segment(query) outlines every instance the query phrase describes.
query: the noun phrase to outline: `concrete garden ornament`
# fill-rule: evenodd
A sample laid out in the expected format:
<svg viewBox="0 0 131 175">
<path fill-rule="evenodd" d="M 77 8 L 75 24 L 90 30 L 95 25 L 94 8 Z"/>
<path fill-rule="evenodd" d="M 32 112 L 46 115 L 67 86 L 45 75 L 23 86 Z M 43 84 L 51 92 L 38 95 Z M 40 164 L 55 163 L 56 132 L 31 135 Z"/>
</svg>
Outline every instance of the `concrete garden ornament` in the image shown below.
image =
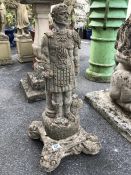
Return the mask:
<svg viewBox="0 0 131 175">
<path fill-rule="evenodd" d="M 1 0 L 0 1 L 0 35 L 5 35 L 4 32 L 6 21 L 6 11 L 5 6 L 3 2 L 5 1 Z"/>
<path fill-rule="evenodd" d="M 25 4 L 21 4 L 20 1 L 21 0 L 18 0 L 17 5 L 17 30 L 16 39 L 15 39 L 16 41 L 18 53 L 18 61 L 21 63 L 29 62 L 33 60 L 34 57 L 32 45 L 33 43 L 30 33 L 28 29 L 29 25 L 29 21 L 27 7 Z"/>
<path fill-rule="evenodd" d="M 116 45 L 115 46 L 117 50 L 116 59 L 119 64 L 118 65 L 113 75 L 111 80 L 111 84 L 110 95 L 113 100 L 125 110 L 131 112 L 131 14 L 129 17 L 121 27 L 120 28 L 117 37 Z"/>
<path fill-rule="evenodd" d="M 17 6 L 17 35 L 29 36 L 29 33 L 28 28 L 30 23 L 29 22 L 28 14 L 27 7 L 26 5 L 20 3 L 20 1 L 18 1 Z"/>
<path fill-rule="evenodd" d="M 5 6 L 3 2 L 4 2 L 4 0 L 0 0 L 0 65 L 12 64 L 11 53 L 9 39 L 7 35 L 6 37 L 4 30 L 5 30 L 6 18 L 6 10 Z"/>
<path fill-rule="evenodd" d="M 42 115 L 43 121 L 35 121 L 30 125 L 29 130 L 29 136 L 34 139 L 40 139 L 44 142 L 44 147 L 41 154 L 40 165 L 48 172 L 50 172 L 57 168 L 60 163 L 61 159 L 68 155 L 84 153 L 93 155 L 97 154 L 100 150 L 101 146 L 99 142 L 97 137 L 87 133 L 80 127 L 79 114 L 79 110 L 82 106 L 82 100 L 75 94 L 73 92 L 76 86 L 75 79 L 79 71 L 79 65 L 78 50 L 80 47 L 80 40 L 78 34 L 73 30 L 67 29 L 68 21 L 68 7 L 63 3 L 55 6 L 52 11 L 53 25 L 52 30 L 45 33 L 42 40 L 41 49 L 41 59 L 39 60 L 37 68 L 39 72 L 45 80 L 46 96 L 46 108 Z"/>
</svg>

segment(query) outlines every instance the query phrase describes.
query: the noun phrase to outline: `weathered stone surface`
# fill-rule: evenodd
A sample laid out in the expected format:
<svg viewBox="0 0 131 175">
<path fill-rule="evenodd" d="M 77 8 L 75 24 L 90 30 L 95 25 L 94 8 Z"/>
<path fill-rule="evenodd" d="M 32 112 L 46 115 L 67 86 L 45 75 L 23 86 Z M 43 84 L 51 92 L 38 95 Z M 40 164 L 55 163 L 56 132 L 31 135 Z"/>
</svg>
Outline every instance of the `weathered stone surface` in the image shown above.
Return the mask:
<svg viewBox="0 0 131 175">
<path fill-rule="evenodd" d="M 65 139 L 59 140 L 54 140 L 49 137 L 48 137 L 47 133 L 46 133 L 41 121 L 34 121 L 30 126 L 28 131 L 29 135 L 32 139 L 41 139 L 41 140 L 44 144 L 44 146 L 41 155 L 40 163 L 43 168 L 48 172 L 50 172 L 56 169 L 59 165 L 61 161 L 61 159 L 67 156 L 72 155 L 77 155 L 81 153 L 82 152 L 86 154 L 94 155 L 98 153 L 99 153 L 100 149 L 101 149 L 101 145 L 99 142 L 97 137 L 91 134 L 89 134 L 80 127 L 78 131 L 73 135 Z"/>
<path fill-rule="evenodd" d="M 32 89 L 32 88 L 28 82 L 28 79 L 26 78 L 23 79 L 22 78 L 20 82 L 22 87 L 24 91 L 28 102 L 32 103 L 33 102 L 45 99 L 45 90 L 44 89 L 42 90 L 41 91 Z"/>
<path fill-rule="evenodd" d="M 126 112 L 119 106 L 113 102 L 109 95 L 109 91 L 94 91 L 96 92 L 87 93 L 86 95 L 86 99 L 100 114 L 120 132 L 122 136 L 124 136 L 130 143 L 131 141 L 131 114 L 130 112 Z"/>
<path fill-rule="evenodd" d="M 37 73 L 35 71 L 33 72 L 28 72 L 27 74 L 28 82 L 31 86 L 33 90 L 38 90 L 36 91 L 41 90 L 43 91 L 44 88 L 45 90 L 45 80 L 41 78 L 40 79 L 38 75 L 37 77 Z"/>
</svg>

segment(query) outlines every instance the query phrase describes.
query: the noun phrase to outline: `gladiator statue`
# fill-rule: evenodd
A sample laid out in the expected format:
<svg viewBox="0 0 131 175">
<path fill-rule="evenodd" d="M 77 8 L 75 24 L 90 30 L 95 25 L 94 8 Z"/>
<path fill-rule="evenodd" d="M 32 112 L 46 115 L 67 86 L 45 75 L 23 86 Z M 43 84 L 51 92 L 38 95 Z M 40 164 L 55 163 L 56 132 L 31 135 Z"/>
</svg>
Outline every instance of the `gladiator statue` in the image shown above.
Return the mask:
<svg viewBox="0 0 131 175">
<path fill-rule="evenodd" d="M 5 6 L 3 2 L 3 0 L 0 0 L 0 35 L 5 35 L 4 32 L 6 21 L 6 11 Z"/>
<path fill-rule="evenodd" d="M 75 87 L 75 77 L 78 73 L 79 69 L 78 50 L 79 47 L 80 49 L 80 40 L 78 34 L 73 30 L 67 29 L 68 21 L 68 8 L 65 4 L 61 4 L 58 8 L 57 4 L 52 11 L 53 26 L 54 26 L 52 30 L 44 34 L 42 41 L 41 49 L 42 57 L 40 62 L 39 63 L 39 67 L 42 71 L 43 76 L 46 80 L 46 99 L 47 103 L 46 114 L 51 117 L 51 113 L 55 113 L 53 117 L 60 118 L 64 117 L 73 120 L 74 118 L 73 114 L 71 113 L 70 108 L 72 101 L 72 92 Z"/>
<path fill-rule="evenodd" d="M 74 30 L 68 29 L 67 30 L 69 13 L 68 12 L 68 7 L 63 3 L 55 6 L 52 11 L 51 15 L 53 20 L 53 26 L 52 30 L 45 33 L 42 40 L 41 51 L 41 58 L 42 59 L 38 60 L 37 68 L 42 75 L 46 83 L 45 87 L 46 93 L 46 108 L 42 115 L 42 121 L 33 121 L 29 127 L 28 134 L 33 139 L 41 139 L 44 145 L 41 155 L 40 164 L 48 173 L 54 170 L 60 165 L 61 159 L 67 156 L 75 154 L 77 155 L 81 153 L 89 154 L 94 155 L 98 153 L 101 147 L 97 137 L 87 133 L 80 125 L 79 114 L 79 110 L 82 106 L 82 100 L 73 92 L 75 87 L 75 76 L 78 74 L 79 70 L 78 49 L 80 48 L 80 40 L 78 34 Z"/>
</svg>

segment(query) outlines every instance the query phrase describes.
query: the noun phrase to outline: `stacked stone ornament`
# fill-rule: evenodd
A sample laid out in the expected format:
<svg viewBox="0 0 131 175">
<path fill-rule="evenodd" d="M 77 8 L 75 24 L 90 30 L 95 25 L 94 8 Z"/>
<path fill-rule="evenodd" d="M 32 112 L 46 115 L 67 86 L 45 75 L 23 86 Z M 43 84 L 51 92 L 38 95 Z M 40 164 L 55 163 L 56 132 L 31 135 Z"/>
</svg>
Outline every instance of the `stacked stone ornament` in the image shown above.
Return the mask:
<svg viewBox="0 0 131 175">
<path fill-rule="evenodd" d="M 68 21 L 68 7 L 63 3 L 55 6 L 52 11 L 53 25 L 52 30 L 45 33 L 43 37 L 41 48 L 41 59 L 38 63 L 38 69 L 42 75 L 45 80 L 46 98 L 46 108 L 42 115 L 42 121 L 35 121 L 30 125 L 29 130 L 29 136 L 34 139 L 41 139 L 44 145 L 41 155 L 40 164 L 48 173 L 56 169 L 60 163 L 62 158 L 69 155 L 84 153 L 93 155 L 97 154 L 100 150 L 101 146 L 99 142 L 97 137 L 87 133 L 84 129 L 81 128 L 79 118 L 79 110 L 82 105 L 82 101 L 77 95 L 73 93 L 75 88 L 75 78 L 79 71 L 79 67 L 78 48 L 80 48 L 80 40 L 78 34 L 73 30 L 67 29 Z"/>
</svg>

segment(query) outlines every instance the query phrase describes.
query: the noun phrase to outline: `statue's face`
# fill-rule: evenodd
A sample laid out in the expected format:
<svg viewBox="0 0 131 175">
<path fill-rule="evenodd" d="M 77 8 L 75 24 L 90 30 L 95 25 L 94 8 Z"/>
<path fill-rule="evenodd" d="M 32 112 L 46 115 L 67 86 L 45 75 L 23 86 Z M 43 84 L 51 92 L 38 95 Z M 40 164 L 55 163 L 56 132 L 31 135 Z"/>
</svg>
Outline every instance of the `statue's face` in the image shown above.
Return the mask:
<svg viewBox="0 0 131 175">
<path fill-rule="evenodd" d="M 68 18 L 69 16 L 68 11 L 63 9 L 63 10 L 58 11 L 57 14 L 56 13 L 54 19 L 55 23 L 64 25 L 68 25 Z"/>
</svg>

